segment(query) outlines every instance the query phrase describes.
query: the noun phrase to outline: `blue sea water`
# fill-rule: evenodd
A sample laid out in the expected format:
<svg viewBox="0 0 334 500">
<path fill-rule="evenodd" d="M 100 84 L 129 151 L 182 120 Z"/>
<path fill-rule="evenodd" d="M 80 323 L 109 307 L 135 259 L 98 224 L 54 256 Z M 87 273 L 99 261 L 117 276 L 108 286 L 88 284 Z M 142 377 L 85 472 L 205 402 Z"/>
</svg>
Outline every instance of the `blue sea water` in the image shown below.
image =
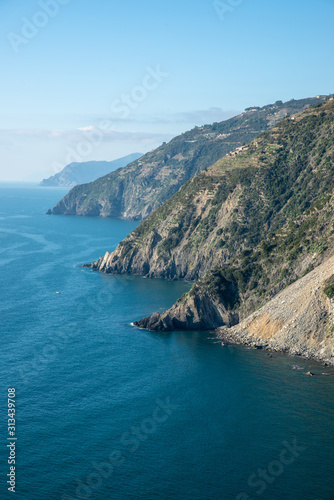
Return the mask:
<svg viewBox="0 0 334 500">
<path fill-rule="evenodd" d="M 179 332 L 154 334 L 132 327 L 131 322 L 153 312 L 166 309 L 189 288 L 189 284 L 145 279 L 140 277 L 104 275 L 79 267 L 112 250 L 137 224 L 133 222 L 108 219 L 50 216 L 44 214 L 67 192 L 60 189 L 23 186 L 0 185 L 1 360 L 0 367 L 0 499 L 15 498 L 19 500 L 127 499 L 150 500 L 334 500 L 334 417 L 333 370 L 311 361 L 239 347 L 222 347 L 211 332 Z M 7 389 L 16 389 L 15 459 L 16 493 L 8 492 L 8 465 Z M 304 375 L 309 370 L 317 375 L 312 378 Z"/>
</svg>

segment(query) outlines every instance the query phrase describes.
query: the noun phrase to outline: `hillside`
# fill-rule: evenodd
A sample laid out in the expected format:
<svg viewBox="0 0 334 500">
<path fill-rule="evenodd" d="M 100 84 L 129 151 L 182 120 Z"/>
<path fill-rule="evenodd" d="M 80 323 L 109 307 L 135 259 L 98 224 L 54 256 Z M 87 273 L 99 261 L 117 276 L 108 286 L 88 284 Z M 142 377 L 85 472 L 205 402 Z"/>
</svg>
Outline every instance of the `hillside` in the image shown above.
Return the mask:
<svg viewBox="0 0 334 500">
<path fill-rule="evenodd" d="M 316 201 L 329 192 L 333 183 L 333 99 L 325 104 L 284 120 L 237 153 L 233 153 L 191 179 L 170 199 L 140 224 L 117 248 L 113 253 L 108 254 L 91 265 L 96 269 L 106 272 L 138 274 L 153 278 L 183 279 L 194 280 L 215 267 L 230 263 L 244 251 L 246 259 L 267 235 L 269 231 L 273 234 L 285 225 L 286 221 L 304 214 Z"/>
<path fill-rule="evenodd" d="M 155 330 L 192 329 L 210 329 L 224 325 L 232 327 L 272 300 L 276 295 L 296 281 L 302 291 L 305 281 L 313 286 L 319 279 L 319 266 L 327 266 L 326 279 L 334 271 L 331 262 L 334 232 L 334 135 L 334 101 L 332 97 L 326 102 L 283 121 L 242 150 L 223 159 L 191 180 L 173 197 L 144 221 L 111 253 L 90 266 L 95 269 L 105 272 L 143 274 L 150 277 L 200 279 L 169 311 L 136 322 L 139 327 Z M 331 327 L 331 298 L 321 291 L 323 307 L 319 307 L 319 316 L 315 322 L 321 336 L 312 341 L 318 344 L 324 340 L 325 330 L 331 346 L 333 334 Z M 293 347 L 298 350 L 303 344 L 307 352 L 312 353 L 304 335 Z M 283 331 L 289 336 L 292 331 L 288 328 Z M 230 332 L 238 332 L 236 326 Z"/>
<path fill-rule="evenodd" d="M 292 355 L 300 355 L 310 358 L 315 358 L 329 364 L 334 364 L 334 302 L 326 291 L 330 281 L 333 285 L 334 259 L 333 255 L 314 270 L 287 288 L 261 308 L 239 324 L 229 329 L 223 327 L 218 330 L 218 334 L 223 340 L 224 344 L 232 342 L 262 348 L 286 352 Z"/>
<path fill-rule="evenodd" d="M 332 185 L 332 194 L 321 198 L 297 219 L 291 220 L 275 233 L 271 233 L 252 250 L 243 250 L 232 259 L 230 263 L 215 267 L 198 280 L 189 291 L 181 297 L 171 309 L 162 314 L 155 314 L 151 317 L 144 318 L 136 324 L 140 327 L 158 331 L 180 329 L 192 329 L 200 330 L 216 328 L 223 324 L 229 327 L 235 325 L 272 299 L 279 293 L 304 276 L 312 276 L 312 271 L 327 262 L 332 262 L 334 239 L 334 194 Z M 330 286 L 322 288 L 329 300 L 334 296 L 334 288 Z M 334 270 L 332 265 L 332 275 Z"/>
<path fill-rule="evenodd" d="M 142 153 L 134 153 L 113 161 L 99 161 L 77 162 L 70 163 L 60 172 L 44 180 L 39 184 L 42 186 L 49 186 L 70 187 L 91 182 L 119 168 L 122 168 L 141 157 Z"/>
<path fill-rule="evenodd" d="M 209 167 L 224 156 L 237 148 L 249 143 L 261 133 L 269 129 L 286 116 L 300 111 L 318 102 L 322 102 L 326 97 L 321 96 L 317 98 L 298 100 L 292 100 L 286 103 L 280 101 L 262 108 L 250 108 L 240 115 L 223 122 L 196 128 L 177 137 L 124 168 L 111 173 L 89 184 L 75 187 L 53 208 L 53 214 L 98 216 L 142 220 L 178 191 L 183 184 L 204 169 Z"/>
</svg>

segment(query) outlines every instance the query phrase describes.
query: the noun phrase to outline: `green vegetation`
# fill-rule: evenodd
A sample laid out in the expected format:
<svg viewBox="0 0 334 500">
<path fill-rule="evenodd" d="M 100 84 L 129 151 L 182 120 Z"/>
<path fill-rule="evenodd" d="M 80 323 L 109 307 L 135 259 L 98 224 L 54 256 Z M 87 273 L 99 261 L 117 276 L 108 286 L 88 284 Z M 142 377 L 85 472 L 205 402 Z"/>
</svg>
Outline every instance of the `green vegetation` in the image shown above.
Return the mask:
<svg viewBox="0 0 334 500">
<path fill-rule="evenodd" d="M 334 297 L 334 273 L 327 281 L 325 284 L 324 292 L 327 297 L 331 299 Z"/>
<path fill-rule="evenodd" d="M 212 247 L 217 249 L 216 256 L 223 249 L 225 255 L 237 255 L 244 250 L 258 246 L 262 258 L 267 258 L 274 252 L 277 258 L 288 262 L 296 260 L 302 252 L 322 254 L 327 248 L 326 238 L 314 237 L 317 230 L 316 225 L 327 226 L 331 217 L 330 198 L 328 191 L 331 187 L 334 173 L 334 161 L 326 161 L 334 156 L 334 138 L 331 132 L 333 121 L 333 105 L 327 102 L 328 113 L 324 116 L 313 111 L 306 112 L 302 120 L 294 122 L 288 119 L 279 124 L 271 133 L 263 134 L 260 138 L 260 146 L 253 143 L 248 150 L 231 159 L 223 159 L 206 172 L 200 174 L 190 181 L 175 195 L 137 228 L 133 233 L 134 238 L 139 238 L 141 243 L 151 232 L 153 227 L 159 227 L 169 217 L 173 222 L 173 227 L 157 246 L 161 254 L 168 258 L 178 246 L 182 240 L 186 242 L 185 249 L 190 254 L 195 254 L 205 245 L 208 239 L 212 238 Z M 220 227 L 220 211 L 226 200 L 239 188 L 240 192 L 237 202 L 237 206 L 226 221 L 224 227 Z M 208 201 L 201 211 L 207 214 L 199 217 L 195 211 L 202 192 L 206 194 Z M 323 152 L 320 161 L 317 153 L 320 144 Z M 265 240 L 270 227 L 271 238 Z M 214 265 L 219 265 L 219 260 L 213 258 Z M 265 162 L 260 160 L 262 156 L 266 158 Z M 319 220 L 319 211 L 323 214 Z M 245 163 L 251 166 L 244 168 Z M 290 220 L 289 225 L 284 226 Z"/>
<path fill-rule="evenodd" d="M 236 285 L 238 300 L 234 302 L 233 308 L 240 308 L 249 313 L 272 297 L 281 290 L 302 276 L 312 271 L 333 246 L 334 241 L 334 195 L 323 205 L 321 211 L 317 210 L 320 204 L 316 202 L 308 211 L 308 214 L 288 223 L 279 231 L 275 234 L 269 233 L 267 239 L 261 241 L 259 245 L 253 249 L 245 250 L 233 259 L 230 264 L 221 267 L 220 272 L 227 280 Z M 211 280 L 214 284 L 217 270 L 210 272 L 200 279 L 197 285 L 210 292 L 212 296 L 225 304 L 226 299 L 217 288 L 210 288 Z M 326 284 L 324 292 L 330 299 L 334 296 L 334 274 Z M 312 257 L 313 262 L 303 267 L 303 263 Z M 325 217 L 330 212 L 331 217 Z"/>
<path fill-rule="evenodd" d="M 213 270 L 199 281 L 188 293 L 193 296 L 200 289 L 207 292 L 211 297 L 218 297 L 221 302 L 225 305 L 227 309 L 232 310 L 236 308 L 239 304 L 239 293 L 238 288 L 240 273 L 236 270 L 227 268 L 217 268 Z"/>
<path fill-rule="evenodd" d="M 177 137 L 122 169 L 117 170 L 89 184 L 77 186 L 68 193 L 53 209 L 54 214 L 84 215 L 118 217 L 137 220 L 142 220 L 172 196 L 190 179 L 202 171 L 206 172 L 209 167 L 229 153 L 242 145 L 247 144 L 281 120 L 284 116 L 302 111 L 306 107 L 319 102 L 318 98 L 284 102 L 278 101 L 274 104 L 260 108 L 250 108 L 247 112 L 222 122 L 195 128 Z M 217 193 L 216 203 L 220 203 L 226 193 Z M 248 167 L 249 156 L 245 156 L 245 166 Z M 235 164 L 231 158 L 233 170 Z M 196 183 L 192 186 L 195 190 Z"/>
</svg>

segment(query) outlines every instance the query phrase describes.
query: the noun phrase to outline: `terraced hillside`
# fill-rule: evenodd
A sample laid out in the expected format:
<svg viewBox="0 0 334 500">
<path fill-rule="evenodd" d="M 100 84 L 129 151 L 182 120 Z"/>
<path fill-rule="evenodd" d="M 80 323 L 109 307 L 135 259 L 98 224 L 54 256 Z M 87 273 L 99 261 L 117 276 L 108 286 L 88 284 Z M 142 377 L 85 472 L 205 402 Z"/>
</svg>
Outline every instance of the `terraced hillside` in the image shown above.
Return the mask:
<svg viewBox="0 0 334 500">
<path fill-rule="evenodd" d="M 230 152 L 250 142 L 261 133 L 269 129 L 284 117 L 298 112 L 315 103 L 323 101 L 326 97 L 322 97 L 299 100 L 292 100 L 286 103 L 280 101 L 262 108 L 250 108 L 242 114 L 223 122 L 196 128 L 177 137 L 124 168 L 118 170 L 98 179 L 91 183 L 74 187 L 52 210 L 53 214 L 112 217 L 138 220 L 142 220 L 178 191 L 181 186 L 191 178 L 223 157 Z"/>
</svg>

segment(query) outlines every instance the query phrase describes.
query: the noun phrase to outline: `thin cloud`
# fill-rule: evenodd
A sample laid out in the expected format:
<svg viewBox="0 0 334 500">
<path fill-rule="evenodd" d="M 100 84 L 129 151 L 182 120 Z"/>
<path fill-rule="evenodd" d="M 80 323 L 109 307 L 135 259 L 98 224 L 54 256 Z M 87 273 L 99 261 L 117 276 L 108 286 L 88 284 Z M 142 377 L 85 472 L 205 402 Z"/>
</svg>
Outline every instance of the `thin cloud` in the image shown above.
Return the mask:
<svg viewBox="0 0 334 500">
<path fill-rule="evenodd" d="M 184 124 L 190 126 L 209 124 L 226 120 L 237 115 L 242 111 L 238 110 L 224 110 L 221 108 L 214 107 L 204 110 L 196 110 L 187 112 L 167 113 L 144 115 L 139 114 L 131 115 L 126 119 L 114 115 L 111 120 L 115 123 L 144 124 Z M 106 118 L 100 117 L 97 122 Z"/>
<path fill-rule="evenodd" d="M 104 132 L 102 133 L 100 128 L 92 126 L 85 126 L 77 129 L 67 130 L 26 129 L 20 129 L 0 130 L 0 140 L 3 141 L 10 138 L 22 138 L 42 140 L 60 140 L 64 142 L 69 143 L 84 141 L 97 135 L 103 136 L 103 142 L 111 142 L 115 141 L 120 142 L 157 142 L 171 139 L 174 135 L 166 133 L 142 132 L 124 132 L 115 130 Z"/>
<path fill-rule="evenodd" d="M 197 125 L 209 124 L 226 120 L 236 115 L 240 112 L 233 110 L 227 111 L 217 107 L 213 107 L 205 110 L 198 110 L 187 112 L 180 112 L 168 115 L 163 116 L 161 120 L 158 116 L 156 119 L 158 121 L 164 121 L 167 123 L 171 123 L 175 122 L 180 123 L 193 123 Z"/>
<path fill-rule="evenodd" d="M 112 123 L 130 127 L 146 125 L 183 125 L 184 131 L 196 125 L 204 125 L 209 123 L 220 122 L 238 115 L 243 111 L 237 110 L 225 110 L 221 108 L 213 107 L 208 109 L 202 109 L 191 111 L 183 111 L 175 113 L 165 113 L 161 112 L 153 114 L 140 114 L 138 113 L 131 115 L 126 119 L 116 115 L 111 118 Z M 96 124 L 111 117 L 106 116 L 101 116 L 89 119 Z"/>
</svg>

